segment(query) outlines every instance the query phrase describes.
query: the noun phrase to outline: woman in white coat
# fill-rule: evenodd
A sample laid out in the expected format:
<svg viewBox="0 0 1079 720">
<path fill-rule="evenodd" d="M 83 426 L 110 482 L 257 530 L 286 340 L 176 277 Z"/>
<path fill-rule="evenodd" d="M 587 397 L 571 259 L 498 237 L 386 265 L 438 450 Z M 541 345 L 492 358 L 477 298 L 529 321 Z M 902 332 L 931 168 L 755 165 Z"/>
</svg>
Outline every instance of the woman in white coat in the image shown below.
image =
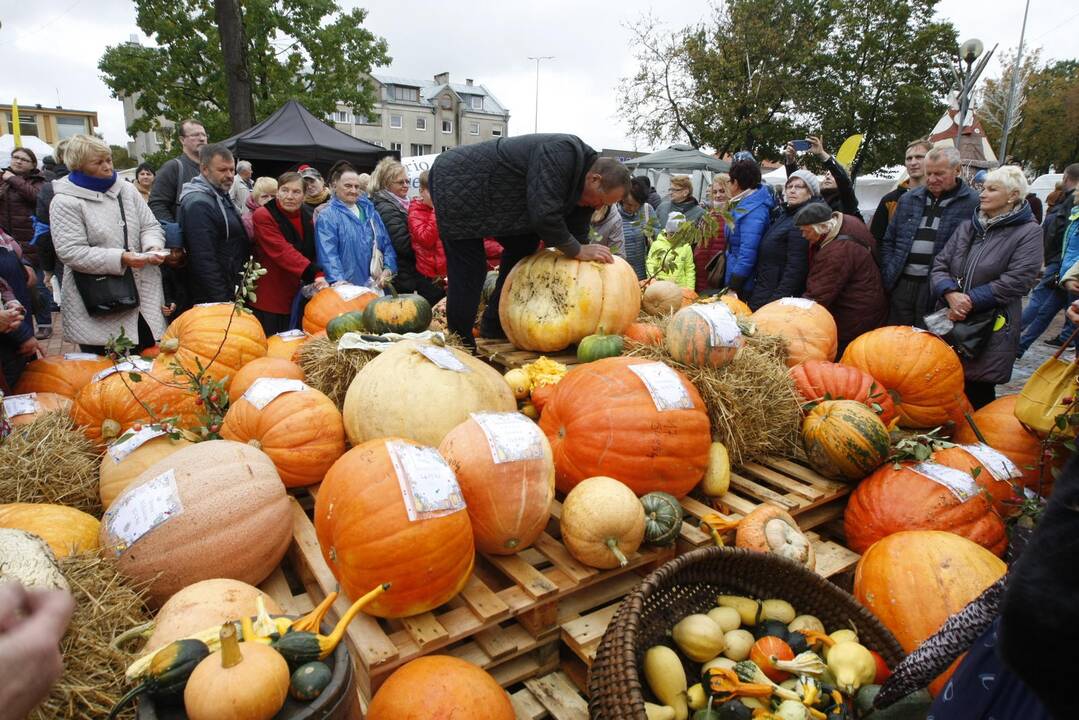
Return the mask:
<svg viewBox="0 0 1079 720">
<path fill-rule="evenodd" d="M 79 345 L 83 351 L 104 354 L 106 344 L 123 330 L 139 350 L 152 346 L 165 330 L 163 285 L 159 268 L 166 254 L 162 229 L 138 191 L 114 172 L 110 148 L 100 139 L 83 135 L 71 137 L 65 152 L 65 160 L 72 172 L 62 179 L 54 182 L 55 196 L 50 209 L 52 234 L 56 253 L 64 265 L 65 278 L 61 286 L 64 338 Z M 88 313 L 73 273 L 122 276 L 128 269 L 132 270 L 138 295 L 138 306 L 99 314 Z"/>
</svg>

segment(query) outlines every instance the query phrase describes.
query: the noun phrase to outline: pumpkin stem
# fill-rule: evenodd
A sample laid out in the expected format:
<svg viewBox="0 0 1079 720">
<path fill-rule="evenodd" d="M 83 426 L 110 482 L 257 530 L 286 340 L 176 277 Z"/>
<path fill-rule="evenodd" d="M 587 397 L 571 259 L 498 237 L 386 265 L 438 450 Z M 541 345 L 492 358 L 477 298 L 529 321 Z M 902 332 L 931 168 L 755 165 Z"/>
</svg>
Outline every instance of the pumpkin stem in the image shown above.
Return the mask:
<svg viewBox="0 0 1079 720">
<path fill-rule="evenodd" d="M 104 439 L 113 439 L 119 436 L 122 432 L 122 428 L 116 420 L 109 418 L 102 421 L 101 425 L 102 437 Z"/>
<path fill-rule="evenodd" d="M 385 285 L 391 292 L 393 298 L 398 298 L 398 292 L 395 287 L 392 281 L 386 281 Z"/>
<path fill-rule="evenodd" d="M 984 444 L 988 444 L 985 438 L 973 418 L 970 412 L 964 412 L 964 417 L 967 423 L 971 428 L 978 441 Z"/>
<path fill-rule="evenodd" d="M 305 616 L 295 621 L 290 627 L 290 631 L 305 631 L 317 633 L 321 624 L 323 618 L 338 596 L 337 591 L 331 591 L 324 599 L 321 603 Z"/>
<path fill-rule="evenodd" d="M 221 645 L 221 664 L 224 669 L 234 667 L 244 660 L 240 648 L 234 623 L 230 621 L 223 624 L 219 634 Z"/>
<path fill-rule="evenodd" d="M 628 565 L 628 560 L 622 551 L 620 550 L 617 539 L 613 538 L 608 538 L 605 543 L 618 560 L 621 567 Z"/>
<path fill-rule="evenodd" d="M 255 438 L 251 438 L 247 444 L 257 449 L 262 449 L 262 445 L 259 439 Z"/>
<path fill-rule="evenodd" d="M 386 582 L 378 586 L 354 602 L 351 606 L 341 618 L 328 638 L 328 647 L 324 647 L 323 652 L 331 652 L 341 640 L 348 625 L 351 621 L 362 609 L 365 606 L 377 598 L 384 592 L 390 589 L 391 583 Z"/>
</svg>

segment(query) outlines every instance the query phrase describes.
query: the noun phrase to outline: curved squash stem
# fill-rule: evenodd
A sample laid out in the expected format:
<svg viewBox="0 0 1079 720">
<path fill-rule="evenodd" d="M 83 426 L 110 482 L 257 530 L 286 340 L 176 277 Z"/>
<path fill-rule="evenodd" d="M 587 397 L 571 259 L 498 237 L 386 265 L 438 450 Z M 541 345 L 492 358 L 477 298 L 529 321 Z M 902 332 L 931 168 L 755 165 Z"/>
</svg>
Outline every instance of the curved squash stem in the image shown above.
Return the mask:
<svg viewBox="0 0 1079 720">
<path fill-rule="evenodd" d="M 753 683 L 743 682 L 734 670 L 720 667 L 713 667 L 708 669 L 710 690 L 712 694 L 726 693 L 720 699 L 725 702 L 736 697 L 770 698 L 773 693 L 773 686 L 760 683 Z"/>
<path fill-rule="evenodd" d="M 149 682 L 143 681 L 134 687 L 121 697 L 112 708 L 107 716 L 106 720 L 114 720 L 123 708 L 149 688 Z"/>
<path fill-rule="evenodd" d="M 618 560 L 620 567 L 624 567 L 628 564 L 628 560 L 622 551 L 620 550 L 617 539 L 613 538 L 608 538 L 605 543 Z"/>
<path fill-rule="evenodd" d="M 226 622 L 222 627 L 219 635 L 221 642 L 221 654 L 222 652 L 221 664 L 223 668 L 230 668 L 242 662 L 243 658 L 236 632 L 235 624 L 232 622 Z"/>
<path fill-rule="evenodd" d="M 321 625 L 323 618 L 338 597 L 338 591 L 332 591 L 311 611 L 306 615 L 294 621 L 290 627 L 290 631 L 305 631 L 317 633 Z"/>
<path fill-rule="evenodd" d="M 120 651 L 120 646 L 124 643 L 135 638 L 144 638 L 152 634 L 156 624 L 153 619 L 148 622 L 135 626 L 116 636 L 110 643 L 110 648 L 114 650 Z"/>
<path fill-rule="evenodd" d="M 705 515 L 700 521 L 700 528 L 708 532 L 711 536 L 717 547 L 726 547 L 721 535 L 736 529 L 741 521 L 728 519 L 716 513 Z"/>
<path fill-rule="evenodd" d="M 364 607 L 390 588 L 392 584 L 387 582 L 378 586 L 357 600 L 353 604 L 339 621 L 331 634 L 324 639 L 320 638 L 321 659 L 327 657 L 336 647 L 343 637 L 347 626 L 352 620 Z"/>
<path fill-rule="evenodd" d="M 240 639 L 244 641 L 253 641 L 257 639 L 257 635 L 254 629 L 254 624 L 250 617 L 245 615 L 241 620 L 242 637 Z"/>
</svg>

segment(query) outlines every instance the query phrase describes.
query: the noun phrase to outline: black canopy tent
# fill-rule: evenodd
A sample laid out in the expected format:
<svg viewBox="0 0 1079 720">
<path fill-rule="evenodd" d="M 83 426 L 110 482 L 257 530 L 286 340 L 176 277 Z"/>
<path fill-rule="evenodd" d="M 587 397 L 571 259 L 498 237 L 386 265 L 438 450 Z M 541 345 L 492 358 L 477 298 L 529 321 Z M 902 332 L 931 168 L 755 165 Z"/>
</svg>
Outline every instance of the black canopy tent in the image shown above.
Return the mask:
<svg viewBox="0 0 1079 720">
<path fill-rule="evenodd" d="M 275 176 L 306 163 L 318 169 L 325 177 L 333 164 L 342 159 L 350 162 L 361 172 L 370 172 L 381 158 L 388 156 L 399 158 L 399 154 L 347 134 L 318 119 L 296 100 L 289 100 L 277 111 L 260 123 L 221 142 L 240 159 L 252 162 L 255 176 L 269 175 Z"/>
</svg>

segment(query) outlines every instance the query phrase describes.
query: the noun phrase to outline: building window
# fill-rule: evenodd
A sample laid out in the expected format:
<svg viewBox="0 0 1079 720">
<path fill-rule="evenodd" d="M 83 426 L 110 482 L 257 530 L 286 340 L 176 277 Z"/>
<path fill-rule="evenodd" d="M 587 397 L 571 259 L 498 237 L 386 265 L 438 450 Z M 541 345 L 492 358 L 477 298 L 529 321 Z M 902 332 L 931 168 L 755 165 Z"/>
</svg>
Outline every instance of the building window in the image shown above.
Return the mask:
<svg viewBox="0 0 1079 720">
<path fill-rule="evenodd" d="M 334 120 L 336 123 L 347 124 L 352 124 L 352 119 L 351 114 L 346 110 L 339 110 L 334 112 Z"/>
<path fill-rule="evenodd" d="M 402 149 L 402 144 L 400 143 L 391 143 L 390 146 L 390 150 L 400 152 Z"/>
<path fill-rule="evenodd" d="M 20 115 L 20 131 L 21 135 L 32 136 L 39 136 L 37 120 L 37 115 L 23 112 Z M 14 130 L 12 118 L 9 111 L 8 118 L 8 132 L 13 134 Z"/>
<path fill-rule="evenodd" d="M 413 143 L 410 147 L 410 156 L 419 156 L 431 154 L 432 150 L 432 146 L 429 144 L 421 144 Z"/>
<path fill-rule="evenodd" d="M 491 131 L 492 137 L 502 137 L 503 133 L 503 130 L 501 126 L 493 126 Z"/>
<path fill-rule="evenodd" d="M 471 121 L 469 124 L 469 135 L 479 135 L 480 131 L 480 127 L 479 122 Z"/>
<path fill-rule="evenodd" d="M 58 135 L 59 139 L 63 139 L 71 137 L 77 134 L 89 134 L 88 122 L 86 118 L 63 116 L 56 117 Z"/>
<path fill-rule="evenodd" d="M 470 100 L 471 108 L 474 110 L 483 110 L 483 103 L 484 99 L 483 96 L 471 96 Z"/>
<path fill-rule="evenodd" d="M 379 147 L 384 147 L 383 143 L 382 143 L 381 139 L 369 139 L 365 141 L 373 145 L 375 145 Z"/>
<path fill-rule="evenodd" d="M 449 134 L 453 132 L 453 124 L 451 120 L 442 120 L 442 133 Z"/>
<path fill-rule="evenodd" d="M 416 130 L 427 130 L 427 118 L 423 117 L 416 117 Z"/>
<path fill-rule="evenodd" d="M 390 127 L 399 129 L 403 127 L 403 115 L 390 114 Z"/>
<path fill-rule="evenodd" d="M 393 86 L 393 98 L 396 100 L 418 102 L 419 100 L 419 89 L 417 88 L 398 86 Z"/>
<path fill-rule="evenodd" d="M 452 146 L 447 146 L 443 145 L 441 149 L 442 152 L 445 152 L 451 149 Z"/>
<path fill-rule="evenodd" d="M 452 109 L 452 98 L 448 95 L 441 96 L 439 101 L 440 105 L 443 109 Z"/>
<path fill-rule="evenodd" d="M 376 125 L 381 125 L 381 115 L 377 113 L 374 113 L 370 115 L 355 115 L 354 120 L 355 124 Z"/>
</svg>

